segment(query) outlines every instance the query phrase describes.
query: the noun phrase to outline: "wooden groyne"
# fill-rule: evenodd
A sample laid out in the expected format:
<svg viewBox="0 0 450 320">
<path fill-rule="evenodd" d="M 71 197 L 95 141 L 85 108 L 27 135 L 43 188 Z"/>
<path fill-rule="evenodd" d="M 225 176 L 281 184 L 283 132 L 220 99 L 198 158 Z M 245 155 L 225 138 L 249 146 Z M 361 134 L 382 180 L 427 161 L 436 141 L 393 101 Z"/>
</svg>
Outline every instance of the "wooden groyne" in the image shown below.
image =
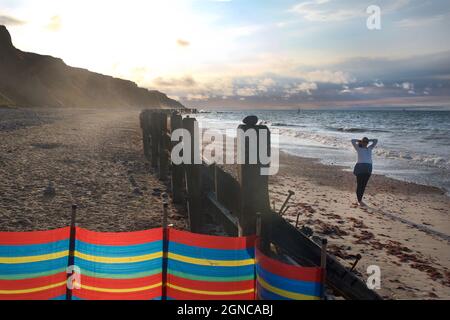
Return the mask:
<svg viewBox="0 0 450 320">
<path fill-rule="evenodd" d="M 326 275 L 327 285 L 337 293 L 348 299 L 375 300 L 382 299 L 377 293 L 367 288 L 365 282 L 355 275 L 351 269 L 345 267 L 332 256 L 322 254 L 326 241 L 317 243 L 288 222 L 270 208 L 268 177 L 260 174 L 260 170 L 263 166 L 259 161 L 255 164 L 250 164 L 248 160 L 249 145 L 246 139 L 236 146 L 245 150 L 245 162 L 237 165 L 237 178 L 233 176 L 217 165 L 203 158 L 198 147 L 201 142 L 193 140 L 200 137 L 193 135 L 198 126 L 196 119 L 186 110 L 167 110 L 154 109 L 142 111 L 140 118 L 143 135 L 144 154 L 161 180 L 169 182 L 172 199 L 175 203 L 185 204 L 188 210 L 188 224 L 191 232 L 204 233 L 206 217 L 210 216 L 229 236 L 246 236 L 256 234 L 258 217 L 260 217 L 260 236 L 262 247 L 268 254 L 277 256 L 291 263 L 306 266 L 326 266 Z M 175 143 L 171 141 L 171 136 L 174 131 L 181 128 L 186 129 L 190 134 L 192 148 L 189 155 L 191 160 L 201 159 L 201 165 L 194 162 L 175 165 L 170 156 Z M 238 128 L 245 131 L 249 129 L 268 130 L 265 126 L 243 124 Z M 267 150 L 270 150 L 270 133 L 267 142 Z"/>
</svg>

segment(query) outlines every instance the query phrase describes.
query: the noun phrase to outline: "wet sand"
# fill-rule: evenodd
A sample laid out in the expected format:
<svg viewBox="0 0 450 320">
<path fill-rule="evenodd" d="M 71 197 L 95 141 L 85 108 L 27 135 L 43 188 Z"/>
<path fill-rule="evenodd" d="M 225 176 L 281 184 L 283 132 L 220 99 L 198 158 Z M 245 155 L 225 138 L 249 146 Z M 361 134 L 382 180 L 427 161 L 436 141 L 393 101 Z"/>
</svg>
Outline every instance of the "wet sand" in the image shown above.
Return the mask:
<svg viewBox="0 0 450 320">
<path fill-rule="evenodd" d="M 127 231 L 142 230 L 161 226 L 162 210 L 161 192 L 167 191 L 167 187 L 151 174 L 151 170 L 143 155 L 142 136 L 139 126 L 139 111 L 96 110 L 84 109 L 9 110 L 3 109 L 0 115 L 0 175 L 0 231 L 23 231 L 46 230 L 67 226 L 70 222 L 71 204 L 78 204 L 77 221 L 81 227 L 96 231 Z M 169 222 L 181 229 L 186 229 L 185 208 L 169 206 Z"/>
</svg>

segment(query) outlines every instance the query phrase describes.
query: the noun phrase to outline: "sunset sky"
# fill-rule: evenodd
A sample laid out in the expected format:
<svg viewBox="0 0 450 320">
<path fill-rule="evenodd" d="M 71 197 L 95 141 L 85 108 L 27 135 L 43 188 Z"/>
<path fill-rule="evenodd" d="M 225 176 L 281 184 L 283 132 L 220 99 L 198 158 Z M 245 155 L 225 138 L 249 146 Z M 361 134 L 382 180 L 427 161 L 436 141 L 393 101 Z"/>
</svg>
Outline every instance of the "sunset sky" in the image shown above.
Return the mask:
<svg viewBox="0 0 450 320">
<path fill-rule="evenodd" d="M 19 49 L 59 57 L 70 65 L 131 80 L 146 88 L 160 90 L 190 106 L 231 107 L 280 107 L 366 105 L 414 104 L 431 105 L 450 105 L 450 2 L 446 0 L 380 0 L 376 1 L 354 0 L 343 1 L 331 0 L 150 0 L 0 0 L 0 24 L 6 25 L 11 32 L 14 44 Z M 377 4 L 381 9 L 381 30 L 368 30 L 366 7 Z"/>
</svg>

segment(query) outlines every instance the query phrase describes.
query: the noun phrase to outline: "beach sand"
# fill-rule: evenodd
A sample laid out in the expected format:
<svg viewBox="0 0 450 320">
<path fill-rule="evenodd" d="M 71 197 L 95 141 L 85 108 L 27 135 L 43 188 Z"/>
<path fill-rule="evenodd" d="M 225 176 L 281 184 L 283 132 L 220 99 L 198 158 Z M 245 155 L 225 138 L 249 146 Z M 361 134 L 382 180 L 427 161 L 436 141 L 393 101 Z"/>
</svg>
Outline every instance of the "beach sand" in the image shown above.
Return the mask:
<svg viewBox="0 0 450 320">
<path fill-rule="evenodd" d="M 151 170 L 143 155 L 142 134 L 139 125 L 139 111 L 98 110 L 84 109 L 9 110 L 3 109 L 0 113 L 0 130 L 0 231 L 24 231 L 47 230 L 66 226 L 70 224 L 71 208 L 72 204 L 78 204 L 77 219 L 79 226 L 95 231 L 109 231 L 113 232 L 143 230 L 161 226 L 162 214 L 162 200 L 159 194 L 167 190 L 166 185 L 160 182 L 155 175 L 151 175 Z M 186 229 L 185 208 L 169 205 L 169 223 L 180 229 Z M 54 192 L 45 192 L 50 182 L 53 184 Z"/>
<path fill-rule="evenodd" d="M 357 254 L 361 254 L 362 258 L 355 270 L 366 280 L 368 265 L 378 265 L 381 270 L 381 289 L 378 293 L 387 299 L 450 299 L 450 198 L 445 195 L 443 191 L 436 188 L 404 182 L 373 174 L 366 191 L 365 199 L 368 208 L 356 207 L 355 180 L 353 174 L 338 167 L 323 165 L 316 160 L 281 154 L 279 175 L 271 177 L 270 186 L 271 201 L 275 201 L 275 206 L 279 210 L 290 190 L 296 192 L 284 217 L 295 225 L 299 214 L 299 227 L 304 226 L 310 227 L 316 234 L 327 238 L 330 252 L 345 266 L 351 267 Z"/>
</svg>

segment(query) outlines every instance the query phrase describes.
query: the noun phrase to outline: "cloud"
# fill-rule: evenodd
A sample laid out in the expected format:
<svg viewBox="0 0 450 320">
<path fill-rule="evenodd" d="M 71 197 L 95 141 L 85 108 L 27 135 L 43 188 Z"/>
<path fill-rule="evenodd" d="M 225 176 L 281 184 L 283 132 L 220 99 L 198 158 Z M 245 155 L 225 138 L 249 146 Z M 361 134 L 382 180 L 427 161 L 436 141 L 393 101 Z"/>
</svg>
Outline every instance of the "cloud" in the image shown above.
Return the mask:
<svg viewBox="0 0 450 320">
<path fill-rule="evenodd" d="M 341 71 L 319 70 L 314 71 L 308 72 L 303 75 L 305 79 L 311 82 L 318 82 L 338 84 L 347 84 L 356 80 L 348 73 Z"/>
<path fill-rule="evenodd" d="M 314 22 L 324 22 L 326 21 L 331 22 L 344 21 L 361 17 L 367 17 L 366 8 L 370 5 L 365 2 L 358 0 L 351 0 L 346 2 L 325 0 L 313 0 L 309 1 L 303 1 L 293 6 L 289 11 L 296 13 L 306 20 Z M 411 1 L 407 0 L 379 0 L 377 4 L 381 7 L 384 14 L 391 13 L 406 6 Z"/>
<path fill-rule="evenodd" d="M 311 95 L 313 91 L 318 89 L 318 85 L 316 83 L 310 82 L 305 82 L 298 84 L 295 86 L 286 90 L 285 89 L 286 96 L 291 96 L 300 93 L 306 93 L 307 95 Z"/>
<path fill-rule="evenodd" d="M 375 87 L 382 88 L 384 87 L 384 83 L 378 80 L 373 83 L 373 84 Z"/>
<path fill-rule="evenodd" d="M 16 26 L 23 25 L 27 22 L 18 19 L 11 16 L 5 15 L 0 14 L 0 25 L 11 26 Z"/>
<path fill-rule="evenodd" d="M 162 77 L 159 77 L 153 80 L 153 84 L 158 87 L 193 87 L 197 85 L 197 83 L 193 77 L 191 76 L 184 76 L 186 77 L 178 78 L 172 78 L 166 79 Z"/>
<path fill-rule="evenodd" d="M 246 87 L 248 88 L 240 88 L 236 90 L 236 95 L 241 96 L 253 96 L 257 95 L 258 91 L 254 88 L 250 88 Z"/>
<path fill-rule="evenodd" d="M 177 39 L 177 42 L 176 42 L 178 46 L 182 47 L 186 47 L 190 46 L 190 42 L 186 40 L 182 39 Z"/>
<path fill-rule="evenodd" d="M 444 21 L 450 18 L 450 14 L 440 14 L 436 15 L 427 17 L 420 17 L 408 18 L 400 20 L 401 21 L 396 22 L 396 25 L 402 28 L 411 28 L 422 27 L 430 25 L 436 23 Z"/>
<path fill-rule="evenodd" d="M 195 94 L 188 94 L 186 98 L 189 101 L 205 101 L 209 99 L 210 97 L 209 95 Z"/>
<path fill-rule="evenodd" d="M 46 29 L 52 32 L 56 32 L 61 30 L 62 26 L 62 19 L 60 16 L 56 15 L 56 16 L 51 17 L 50 22 L 47 24 Z"/>
</svg>

